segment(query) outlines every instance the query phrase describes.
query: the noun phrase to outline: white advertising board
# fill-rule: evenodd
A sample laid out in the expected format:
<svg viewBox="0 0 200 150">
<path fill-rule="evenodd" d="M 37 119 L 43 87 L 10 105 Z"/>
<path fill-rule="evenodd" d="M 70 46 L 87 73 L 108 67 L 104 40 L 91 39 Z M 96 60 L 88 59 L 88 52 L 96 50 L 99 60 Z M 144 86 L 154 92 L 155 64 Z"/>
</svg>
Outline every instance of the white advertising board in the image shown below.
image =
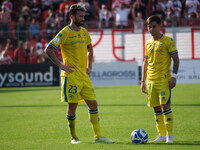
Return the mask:
<svg viewBox="0 0 200 150">
<path fill-rule="evenodd" d="M 138 79 L 139 81 L 138 72 L 138 67 L 137 62 L 112 62 L 110 63 L 93 63 L 93 67 L 92 72 L 90 75 L 90 78 L 94 86 L 107 86 L 124 85 L 138 85 Z"/>
<path fill-rule="evenodd" d="M 180 64 L 178 74 L 177 83 L 200 83 L 200 60 L 180 60 Z M 173 62 L 172 60 L 172 64 L 173 66 Z"/>
</svg>

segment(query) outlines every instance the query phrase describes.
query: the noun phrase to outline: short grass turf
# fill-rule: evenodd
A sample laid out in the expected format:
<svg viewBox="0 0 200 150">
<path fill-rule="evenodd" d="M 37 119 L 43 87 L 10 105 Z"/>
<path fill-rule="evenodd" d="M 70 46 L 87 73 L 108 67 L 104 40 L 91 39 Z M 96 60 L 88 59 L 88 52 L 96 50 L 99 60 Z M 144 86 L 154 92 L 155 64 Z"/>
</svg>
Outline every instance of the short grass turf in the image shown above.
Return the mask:
<svg viewBox="0 0 200 150">
<path fill-rule="evenodd" d="M 93 139 L 93 134 L 88 116 L 88 109 L 85 103 L 79 104 L 76 115 L 77 125 L 77 133 L 82 144 L 78 145 L 71 145 L 67 124 L 66 114 L 67 104 L 60 102 L 60 87 L 40 87 L 18 88 L 0 88 L 0 150 L 64 150 L 68 149 L 73 150 L 126 150 L 130 149 L 147 150 L 157 150 L 164 149 L 169 150 L 200 149 L 200 84 L 179 84 L 172 91 L 172 110 L 174 114 L 174 144 L 168 144 L 163 143 L 159 144 L 154 144 L 136 145 L 131 143 L 130 135 L 133 130 L 140 128 L 145 130 L 149 136 L 149 140 L 153 140 L 157 135 L 155 124 L 153 109 L 146 106 L 146 96 L 141 91 L 139 85 L 135 86 L 94 87 L 99 107 L 99 113 L 101 126 L 101 130 L 104 136 L 115 141 L 115 144 L 94 144 Z"/>
</svg>

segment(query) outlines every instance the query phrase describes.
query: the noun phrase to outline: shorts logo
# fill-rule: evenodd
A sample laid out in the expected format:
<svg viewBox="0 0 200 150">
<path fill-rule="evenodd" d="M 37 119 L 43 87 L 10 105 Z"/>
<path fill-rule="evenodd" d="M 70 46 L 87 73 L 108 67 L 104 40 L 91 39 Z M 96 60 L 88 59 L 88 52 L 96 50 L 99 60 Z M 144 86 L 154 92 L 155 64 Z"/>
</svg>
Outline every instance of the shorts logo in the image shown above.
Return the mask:
<svg viewBox="0 0 200 150">
<path fill-rule="evenodd" d="M 167 94 L 163 91 L 159 94 L 161 94 L 161 96 L 165 96 Z"/>
<path fill-rule="evenodd" d="M 72 100 L 74 98 L 73 94 L 69 94 L 69 99 Z"/>
<path fill-rule="evenodd" d="M 55 45 L 56 43 L 57 45 L 60 40 L 57 36 L 54 41 Z"/>
<path fill-rule="evenodd" d="M 166 100 L 165 97 L 162 97 L 162 101 L 165 101 Z"/>
</svg>

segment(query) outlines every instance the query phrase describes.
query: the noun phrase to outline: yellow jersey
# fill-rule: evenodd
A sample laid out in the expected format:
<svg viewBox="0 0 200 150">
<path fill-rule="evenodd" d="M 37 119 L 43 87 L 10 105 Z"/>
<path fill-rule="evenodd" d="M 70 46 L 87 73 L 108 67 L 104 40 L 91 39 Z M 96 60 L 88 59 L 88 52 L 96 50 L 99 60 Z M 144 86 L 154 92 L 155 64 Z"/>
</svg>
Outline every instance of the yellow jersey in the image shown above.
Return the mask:
<svg viewBox="0 0 200 150">
<path fill-rule="evenodd" d="M 56 49 L 60 46 L 64 65 L 72 66 L 75 67 L 71 69 L 75 72 L 69 74 L 62 70 L 61 75 L 61 76 L 70 77 L 83 80 L 83 79 L 88 78 L 87 69 L 87 47 L 90 43 L 91 45 L 91 40 L 90 36 L 88 32 L 85 28 L 82 27 L 81 26 L 79 31 L 74 31 L 71 26 L 67 25 L 69 26 L 64 27 L 50 42 L 49 45 Z"/>
<path fill-rule="evenodd" d="M 145 47 L 145 58 L 146 58 L 148 62 L 147 73 L 147 80 L 151 81 L 160 82 L 166 81 L 166 79 L 169 81 L 171 77 L 171 73 L 170 69 L 171 63 L 171 55 L 177 53 L 178 53 L 175 43 L 173 39 L 167 36 L 162 34 L 160 38 L 157 40 L 155 40 L 151 39 L 146 42 Z"/>
</svg>

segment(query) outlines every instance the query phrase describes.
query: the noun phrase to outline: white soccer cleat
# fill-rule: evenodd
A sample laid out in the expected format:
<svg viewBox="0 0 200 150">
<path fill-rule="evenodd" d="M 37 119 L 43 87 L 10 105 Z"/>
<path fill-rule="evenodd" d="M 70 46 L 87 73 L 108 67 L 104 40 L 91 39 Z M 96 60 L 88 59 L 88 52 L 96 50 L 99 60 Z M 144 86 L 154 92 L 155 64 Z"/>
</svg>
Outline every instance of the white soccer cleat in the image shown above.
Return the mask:
<svg viewBox="0 0 200 150">
<path fill-rule="evenodd" d="M 174 141 L 173 140 L 173 136 L 169 135 L 167 135 L 166 138 L 166 143 L 173 143 Z"/>
<path fill-rule="evenodd" d="M 166 142 L 166 136 L 164 135 L 160 135 L 153 141 L 148 142 L 151 143 L 155 143 L 162 142 Z"/>
<path fill-rule="evenodd" d="M 79 139 L 77 138 L 71 140 L 71 144 L 80 144 L 81 143 Z"/>
<path fill-rule="evenodd" d="M 102 136 L 103 137 L 99 137 L 99 138 L 94 140 L 95 143 L 114 143 L 114 141 L 108 139 Z"/>
</svg>

